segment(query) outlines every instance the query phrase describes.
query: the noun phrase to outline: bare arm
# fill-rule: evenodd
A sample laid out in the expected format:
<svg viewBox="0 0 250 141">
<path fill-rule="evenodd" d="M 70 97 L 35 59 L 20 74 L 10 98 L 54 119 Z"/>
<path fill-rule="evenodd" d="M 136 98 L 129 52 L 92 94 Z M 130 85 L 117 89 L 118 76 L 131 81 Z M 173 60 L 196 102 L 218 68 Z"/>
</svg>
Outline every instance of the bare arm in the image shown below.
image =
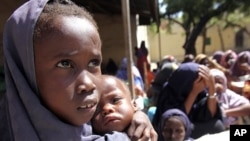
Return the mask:
<svg viewBox="0 0 250 141">
<path fill-rule="evenodd" d="M 200 88 L 196 88 L 200 86 L 198 85 L 202 83 L 203 82 L 199 82 L 201 78 L 202 77 L 198 77 L 194 83 L 193 86 L 193 88 L 189 94 L 186 100 L 185 99 L 184 107 L 185 105 L 186 114 L 190 114 L 189 113 L 191 110 L 193 104 L 196 98 L 201 90 L 198 89 Z"/>
<path fill-rule="evenodd" d="M 207 105 L 210 112 L 211 113 L 212 117 L 214 116 L 217 110 L 217 100 L 215 92 L 215 82 L 213 76 L 209 74 L 208 80 L 207 80 L 206 84 L 208 88 L 208 100 Z"/>
<path fill-rule="evenodd" d="M 235 116 L 233 117 L 242 116 L 246 116 L 250 115 L 250 102 L 249 104 L 245 104 L 235 108 L 225 110 L 224 112 L 226 115 L 227 116 Z"/>
</svg>

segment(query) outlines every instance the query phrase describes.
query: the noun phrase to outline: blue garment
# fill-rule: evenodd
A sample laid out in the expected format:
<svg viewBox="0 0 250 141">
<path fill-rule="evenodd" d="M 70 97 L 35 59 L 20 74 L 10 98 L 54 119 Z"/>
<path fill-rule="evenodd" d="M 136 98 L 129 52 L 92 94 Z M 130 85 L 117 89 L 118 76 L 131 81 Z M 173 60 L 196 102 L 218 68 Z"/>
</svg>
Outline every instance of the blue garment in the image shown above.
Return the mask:
<svg viewBox="0 0 250 141">
<path fill-rule="evenodd" d="M 128 81 L 128 77 L 127 74 L 128 76 L 127 65 L 127 58 L 123 58 L 122 62 L 121 63 L 120 67 L 117 72 L 116 74 L 116 78 L 117 77 L 127 82 Z M 134 79 L 134 84 L 138 86 L 143 90 L 144 90 L 144 83 L 139 71 L 136 66 L 135 67 L 133 63 L 132 65 L 132 72 Z"/>
<path fill-rule="evenodd" d="M 149 107 L 149 108 L 147 112 L 147 114 L 151 122 L 153 121 L 153 118 L 155 114 L 156 110 L 156 106 L 153 106 Z"/>
</svg>

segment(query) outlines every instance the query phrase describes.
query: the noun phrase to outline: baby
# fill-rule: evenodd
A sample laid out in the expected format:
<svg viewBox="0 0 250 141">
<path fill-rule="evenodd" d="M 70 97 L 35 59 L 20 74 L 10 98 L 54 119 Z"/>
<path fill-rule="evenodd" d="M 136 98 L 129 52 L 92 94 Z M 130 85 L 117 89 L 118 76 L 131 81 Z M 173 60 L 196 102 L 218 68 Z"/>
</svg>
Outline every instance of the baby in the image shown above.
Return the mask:
<svg viewBox="0 0 250 141">
<path fill-rule="evenodd" d="M 99 134 L 104 134 L 108 132 L 114 131 L 118 131 L 122 132 L 126 130 L 130 123 L 132 119 L 133 115 L 137 109 L 136 104 L 131 98 L 131 94 L 125 82 L 124 82 L 120 79 L 114 76 L 108 75 L 102 75 L 102 77 L 100 83 L 99 88 L 101 95 L 101 97 L 96 111 L 93 118 L 92 119 L 92 124 L 95 132 Z"/>
</svg>

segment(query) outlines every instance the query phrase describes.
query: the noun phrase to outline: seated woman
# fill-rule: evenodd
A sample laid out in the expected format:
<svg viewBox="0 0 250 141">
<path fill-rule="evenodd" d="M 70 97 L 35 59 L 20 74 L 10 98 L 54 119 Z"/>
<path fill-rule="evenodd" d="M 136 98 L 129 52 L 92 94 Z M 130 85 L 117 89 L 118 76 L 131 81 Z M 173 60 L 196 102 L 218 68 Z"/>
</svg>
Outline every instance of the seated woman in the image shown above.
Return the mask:
<svg viewBox="0 0 250 141">
<path fill-rule="evenodd" d="M 244 86 L 244 82 L 248 79 L 249 79 L 250 71 L 250 52 L 248 51 L 241 51 L 243 52 L 239 53 L 235 62 L 231 69 L 232 75 L 230 76 L 229 83 L 230 84 L 229 88 L 236 92 L 241 94 Z"/>
<path fill-rule="evenodd" d="M 224 51 L 218 50 L 219 51 L 215 51 L 212 56 L 212 59 L 216 61 L 217 63 L 221 65 L 221 61 L 223 56 L 225 53 Z"/>
<path fill-rule="evenodd" d="M 221 61 L 220 59 L 220 63 L 224 68 L 228 69 L 231 69 L 237 58 L 237 53 L 234 51 L 230 49 L 226 51 L 225 51 L 223 55 L 222 56 Z"/>
<path fill-rule="evenodd" d="M 211 69 L 211 73 L 214 77 L 215 81 L 215 85 L 216 91 L 218 97 L 218 101 L 223 111 L 226 115 L 225 116 L 224 123 L 227 128 L 229 128 L 229 125 L 234 124 L 238 124 L 240 115 L 238 115 L 230 116 L 230 109 L 233 109 L 237 107 L 241 107 L 244 105 L 249 104 L 249 100 L 244 97 L 227 88 L 227 80 L 224 74 L 224 73 L 217 69 Z M 242 108 L 236 108 L 240 110 Z"/>
<path fill-rule="evenodd" d="M 181 110 L 188 115 L 189 119 L 194 125 L 194 129 L 191 136 L 193 138 L 197 138 L 205 134 L 209 133 L 213 133 L 220 132 L 226 130 L 222 122 L 222 116 L 220 108 L 215 96 L 214 79 L 210 74 L 210 70 L 206 66 L 197 64 L 197 63 L 190 62 L 188 63 L 184 63 L 179 66 L 177 70 L 173 72 L 168 81 L 168 82 L 163 89 L 160 94 L 158 100 L 156 112 L 152 123 L 159 135 L 160 123 L 161 116 L 167 109 L 177 108 Z"/>
<path fill-rule="evenodd" d="M 178 141 L 191 141 L 194 139 L 190 138 L 193 126 L 189 119 L 185 113 L 178 109 L 169 109 L 163 113 L 161 120 L 161 134 L 159 134 L 159 140 L 162 141 L 173 141 L 171 140 Z"/>
<path fill-rule="evenodd" d="M 243 52 L 239 53 L 234 65 L 233 66 L 231 72 L 232 70 L 232 76 L 234 81 L 239 81 L 240 79 L 238 78 L 245 75 L 249 75 L 250 73 L 250 52 L 248 51 L 241 51 Z"/>
</svg>

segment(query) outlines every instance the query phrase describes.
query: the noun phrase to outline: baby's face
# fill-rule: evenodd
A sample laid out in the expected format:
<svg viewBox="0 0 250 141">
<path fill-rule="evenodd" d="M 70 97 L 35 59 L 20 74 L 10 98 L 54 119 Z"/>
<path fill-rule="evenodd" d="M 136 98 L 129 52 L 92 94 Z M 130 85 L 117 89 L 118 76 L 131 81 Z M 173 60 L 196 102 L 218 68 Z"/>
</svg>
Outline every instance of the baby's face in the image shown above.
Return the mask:
<svg viewBox="0 0 250 141">
<path fill-rule="evenodd" d="M 127 86 L 120 81 L 118 81 L 112 78 L 108 79 L 107 79 L 103 82 L 104 88 L 102 92 L 101 91 L 101 96 L 99 104 L 96 112 L 92 120 L 92 123 L 93 127 L 96 132 L 101 134 L 106 133 L 112 131 L 124 131 L 125 129 L 130 123 L 132 119 L 136 107 L 132 103 L 129 90 L 125 88 Z"/>
<path fill-rule="evenodd" d="M 46 42 L 39 43 L 34 43 L 35 61 L 36 76 L 39 92 L 42 99 L 47 108 L 57 115 L 58 117 L 71 124 L 80 125 L 89 121 L 92 117 L 96 109 L 99 98 L 94 81 L 97 76 L 101 75 L 101 71 L 100 67 L 102 59 L 101 52 L 101 43 L 98 32 L 94 26 L 91 23 L 84 19 L 73 17 L 59 17 L 54 20 L 53 24 L 55 25 L 56 31 L 53 31 L 44 37 Z"/>
</svg>

